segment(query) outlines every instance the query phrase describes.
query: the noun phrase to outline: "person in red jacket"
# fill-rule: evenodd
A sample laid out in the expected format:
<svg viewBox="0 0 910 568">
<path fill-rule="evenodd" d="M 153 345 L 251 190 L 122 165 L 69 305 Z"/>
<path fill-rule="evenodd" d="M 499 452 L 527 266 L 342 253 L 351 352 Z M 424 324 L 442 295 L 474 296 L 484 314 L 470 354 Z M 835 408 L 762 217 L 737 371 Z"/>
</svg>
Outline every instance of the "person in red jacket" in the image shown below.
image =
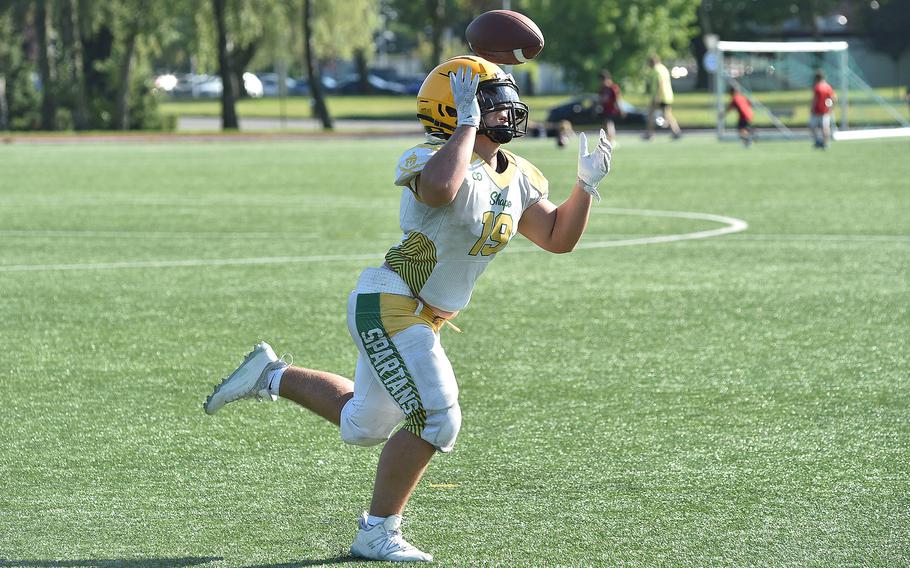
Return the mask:
<svg viewBox="0 0 910 568">
<path fill-rule="evenodd" d="M 752 124 L 753 116 L 753 112 L 751 104 L 747 97 L 741 93 L 734 85 L 729 88 L 731 99 L 725 113 L 734 110 L 738 113 L 738 129 L 739 135 L 745 147 L 749 147 L 753 140 L 753 128 Z"/>
<path fill-rule="evenodd" d="M 599 105 L 601 109 L 601 113 L 608 139 L 612 143 L 615 139 L 616 133 L 614 120 L 618 117 L 626 116 L 621 107 L 621 93 L 620 86 L 612 80 L 612 77 L 609 71 L 603 70 L 600 75 L 602 82 L 599 94 Z"/>
<path fill-rule="evenodd" d="M 815 75 L 815 84 L 813 90 L 813 99 L 811 105 L 809 127 L 815 141 L 815 148 L 826 149 L 830 135 L 831 112 L 837 99 L 833 87 L 825 81 L 825 77 L 823 71 L 818 71 Z"/>
</svg>

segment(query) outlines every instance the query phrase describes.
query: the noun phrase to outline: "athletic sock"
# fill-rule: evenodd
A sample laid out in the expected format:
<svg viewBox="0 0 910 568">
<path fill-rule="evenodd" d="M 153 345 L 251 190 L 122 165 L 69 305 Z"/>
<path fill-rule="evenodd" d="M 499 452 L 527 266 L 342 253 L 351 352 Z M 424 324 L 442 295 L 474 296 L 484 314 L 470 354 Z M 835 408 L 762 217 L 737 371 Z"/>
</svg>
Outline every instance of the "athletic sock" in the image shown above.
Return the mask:
<svg viewBox="0 0 910 568">
<path fill-rule="evenodd" d="M 279 393 L 279 389 L 281 378 L 283 374 L 287 367 L 287 366 L 272 370 L 268 375 L 268 390 L 269 394 L 276 395 L 276 397 Z"/>
<path fill-rule="evenodd" d="M 372 528 L 377 525 L 383 523 L 387 517 L 379 517 L 371 515 L 367 515 L 367 527 L 368 529 Z"/>
</svg>

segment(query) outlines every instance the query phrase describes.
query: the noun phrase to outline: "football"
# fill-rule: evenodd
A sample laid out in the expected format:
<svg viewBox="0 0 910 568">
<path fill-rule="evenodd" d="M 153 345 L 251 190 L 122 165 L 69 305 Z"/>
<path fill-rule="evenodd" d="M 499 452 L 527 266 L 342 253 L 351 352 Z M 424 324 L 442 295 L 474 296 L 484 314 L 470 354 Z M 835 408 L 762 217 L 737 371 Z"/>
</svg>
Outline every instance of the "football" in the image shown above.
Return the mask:
<svg viewBox="0 0 910 568">
<path fill-rule="evenodd" d="M 544 37 L 538 26 L 529 18 L 520 13 L 508 10 L 493 10 L 484 13 L 475 18 L 468 26 L 465 33 L 466 39 L 471 49 L 475 54 L 496 64 L 520 64 L 533 59 L 541 52 L 544 46 Z"/>
</svg>

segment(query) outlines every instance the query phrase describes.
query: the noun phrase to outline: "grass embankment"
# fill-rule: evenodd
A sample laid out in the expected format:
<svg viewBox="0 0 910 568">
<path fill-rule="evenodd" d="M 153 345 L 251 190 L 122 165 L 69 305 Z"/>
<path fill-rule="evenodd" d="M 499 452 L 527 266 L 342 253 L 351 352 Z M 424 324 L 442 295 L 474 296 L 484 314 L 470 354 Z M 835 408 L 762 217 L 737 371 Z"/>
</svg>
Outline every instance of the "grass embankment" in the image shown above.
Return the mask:
<svg viewBox="0 0 910 568">
<path fill-rule="evenodd" d="M 378 96 L 329 96 L 328 106 L 334 118 L 341 119 L 414 120 L 415 106 L 414 97 Z M 238 102 L 238 113 L 243 117 L 277 118 L 283 116 L 290 118 L 312 118 L 310 99 L 305 97 L 290 97 L 282 101 L 276 98 L 247 99 Z M 690 128 L 710 128 L 716 125 L 716 102 L 712 93 L 678 93 L 673 108 L 676 116 L 682 126 Z M 761 94 L 760 102 L 773 111 L 788 126 L 805 126 L 808 120 L 810 95 L 808 91 L 780 91 Z M 854 91 L 850 97 L 849 119 L 853 125 L 876 124 L 895 124 L 895 120 L 885 109 L 874 103 L 868 95 Z M 220 102 L 216 100 L 193 101 L 163 100 L 160 106 L 161 113 L 177 116 L 220 116 Z M 573 99 L 567 95 L 527 96 L 526 101 L 531 109 L 531 121 L 544 122 L 549 109 Z M 895 97 L 894 88 L 877 89 L 877 94 L 887 100 L 905 119 L 910 120 L 907 103 Z M 639 95 L 629 95 L 628 101 L 643 110 L 647 108 L 647 98 Z M 756 126 L 768 126 L 772 123 L 760 110 L 756 109 Z M 728 124 L 736 124 L 732 112 L 728 117 Z"/>
</svg>

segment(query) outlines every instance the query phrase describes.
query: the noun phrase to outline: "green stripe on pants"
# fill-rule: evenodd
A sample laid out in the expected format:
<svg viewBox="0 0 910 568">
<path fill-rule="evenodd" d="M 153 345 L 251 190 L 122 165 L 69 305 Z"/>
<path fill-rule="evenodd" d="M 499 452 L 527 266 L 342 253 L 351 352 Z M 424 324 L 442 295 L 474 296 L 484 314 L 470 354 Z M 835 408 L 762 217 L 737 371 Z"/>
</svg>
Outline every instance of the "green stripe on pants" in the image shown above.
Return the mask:
<svg viewBox="0 0 910 568">
<path fill-rule="evenodd" d="M 355 313 L 355 321 L 357 330 L 372 367 L 382 383 L 406 416 L 404 428 L 420 437 L 426 422 L 426 412 L 415 384 L 400 354 L 383 326 L 381 316 L 380 293 L 357 294 Z"/>
</svg>

